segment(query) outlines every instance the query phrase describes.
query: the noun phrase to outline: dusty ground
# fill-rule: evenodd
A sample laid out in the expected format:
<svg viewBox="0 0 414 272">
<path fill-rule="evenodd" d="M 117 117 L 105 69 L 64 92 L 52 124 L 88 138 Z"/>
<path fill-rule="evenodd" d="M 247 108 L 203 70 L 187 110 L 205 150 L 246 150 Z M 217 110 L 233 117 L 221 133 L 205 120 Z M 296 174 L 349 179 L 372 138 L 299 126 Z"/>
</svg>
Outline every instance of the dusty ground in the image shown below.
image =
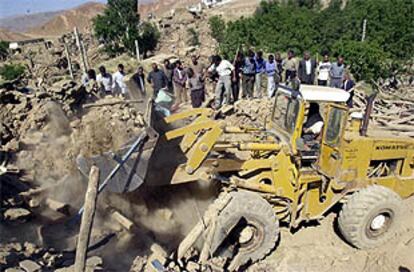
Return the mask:
<svg viewBox="0 0 414 272">
<path fill-rule="evenodd" d="M 326 272 L 330 271 L 345 272 L 351 271 L 362 272 L 373 272 L 414 271 L 414 196 L 404 202 L 407 210 L 402 223 L 400 233 L 388 243 L 380 248 L 366 251 L 353 248 L 338 236 L 335 230 L 335 216 L 333 213 L 317 226 L 308 227 L 300 230 L 293 235 L 286 231 L 282 232 L 280 244 L 274 253 L 260 264 L 255 266 L 251 271 L 272 271 L 295 272 Z"/>
</svg>

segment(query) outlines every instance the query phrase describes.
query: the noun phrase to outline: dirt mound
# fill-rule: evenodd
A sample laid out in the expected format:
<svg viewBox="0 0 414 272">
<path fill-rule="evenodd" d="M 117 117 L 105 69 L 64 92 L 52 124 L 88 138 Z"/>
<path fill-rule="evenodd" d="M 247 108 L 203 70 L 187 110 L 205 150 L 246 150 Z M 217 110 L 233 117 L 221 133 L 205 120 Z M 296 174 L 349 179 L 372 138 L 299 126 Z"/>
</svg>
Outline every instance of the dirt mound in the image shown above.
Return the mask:
<svg viewBox="0 0 414 272">
<path fill-rule="evenodd" d="M 90 2 L 73 9 L 66 11 L 51 19 L 50 21 L 39 27 L 33 28 L 28 31 L 28 33 L 41 36 L 58 36 L 68 32 L 73 31 L 73 28 L 76 27 L 82 32 L 86 31 L 91 28 L 92 24 L 92 19 L 104 11 L 105 5 L 100 3 Z"/>
</svg>

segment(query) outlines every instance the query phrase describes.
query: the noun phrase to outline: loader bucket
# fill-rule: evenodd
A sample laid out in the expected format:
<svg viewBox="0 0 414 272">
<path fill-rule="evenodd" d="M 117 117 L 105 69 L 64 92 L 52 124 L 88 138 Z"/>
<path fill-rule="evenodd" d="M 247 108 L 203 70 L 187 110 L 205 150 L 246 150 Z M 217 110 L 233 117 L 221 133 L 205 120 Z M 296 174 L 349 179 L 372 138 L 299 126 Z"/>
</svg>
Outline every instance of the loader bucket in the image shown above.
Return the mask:
<svg viewBox="0 0 414 272">
<path fill-rule="evenodd" d="M 88 177 L 92 165 L 96 165 L 100 170 L 100 186 L 99 191 L 106 189 L 112 192 L 119 193 L 123 193 L 135 191 L 143 184 L 148 172 L 149 161 L 152 156 L 159 137 L 158 132 L 152 127 L 157 113 L 153 110 L 154 106 L 152 99 L 148 103 L 145 121 L 148 124 L 137 138 L 128 143 L 122 148 L 115 152 L 108 152 L 101 155 L 88 158 L 81 156 L 76 159 L 78 168 L 85 177 Z"/>
</svg>

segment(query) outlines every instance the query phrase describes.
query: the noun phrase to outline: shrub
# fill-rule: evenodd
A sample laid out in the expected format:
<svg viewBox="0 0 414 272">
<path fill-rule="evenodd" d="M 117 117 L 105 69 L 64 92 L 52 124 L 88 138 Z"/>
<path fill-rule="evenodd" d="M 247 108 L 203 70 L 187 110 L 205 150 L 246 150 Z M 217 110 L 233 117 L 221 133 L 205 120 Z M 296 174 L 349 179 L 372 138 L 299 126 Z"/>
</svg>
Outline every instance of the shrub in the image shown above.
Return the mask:
<svg viewBox="0 0 414 272">
<path fill-rule="evenodd" d="M 24 74 L 25 70 L 25 68 L 23 65 L 19 64 L 7 64 L 1 67 L 0 68 L 0 75 L 3 79 L 8 80 L 12 80 L 16 79 L 20 77 Z"/>
</svg>

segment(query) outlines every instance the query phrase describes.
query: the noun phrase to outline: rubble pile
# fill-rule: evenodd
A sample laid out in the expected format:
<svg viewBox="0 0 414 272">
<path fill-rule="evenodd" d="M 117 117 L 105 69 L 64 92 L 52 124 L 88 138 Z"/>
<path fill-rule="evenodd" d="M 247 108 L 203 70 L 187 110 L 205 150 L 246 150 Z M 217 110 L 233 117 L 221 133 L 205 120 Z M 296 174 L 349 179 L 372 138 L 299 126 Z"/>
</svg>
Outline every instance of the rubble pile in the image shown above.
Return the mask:
<svg viewBox="0 0 414 272">
<path fill-rule="evenodd" d="M 0 270 L 7 272 L 15 272 L 19 271 L 26 272 L 51 271 L 66 272 L 73 271 L 73 265 L 75 256 L 74 252 L 60 252 L 51 248 L 49 249 L 41 248 L 29 242 L 21 243 L 14 243 L 0 244 Z M 88 258 L 86 265 L 86 271 L 102 271 L 102 266 L 103 262 L 101 258 L 96 256 Z"/>
<path fill-rule="evenodd" d="M 403 136 L 414 137 L 414 96 L 413 94 L 414 88 L 409 86 L 400 88 L 397 90 L 385 90 L 378 86 L 379 91 L 377 95 L 371 117 L 374 126 L 384 129 L 394 134 Z M 366 94 L 364 91 L 365 85 L 361 83 L 357 86 L 354 98 L 354 105 L 357 110 L 364 111 L 367 103 Z"/>
<path fill-rule="evenodd" d="M 199 55 L 206 61 L 208 57 L 212 55 L 216 52 L 217 42 L 212 39 L 208 23 L 208 18 L 207 14 L 200 14 L 199 16 L 195 16 L 183 8 L 175 10 L 174 13 L 160 19 L 158 23 L 162 33 L 160 42 L 157 51 L 162 53 L 173 54 L 182 59 L 185 59 L 194 54 Z M 191 44 L 191 35 L 188 30 L 193 28 L 201 44 Z"/>
<path fill-rule="evenodd" d="M 59 82 L 48 88 L 41 88 L 36 91 L 32 91 L 25 89 L 13 89 L 15 90 L 0 89 L 0 142 L 4 145 L 14 139 L 18 139 L 28 131 L 42 128 L 46 120 L 46 114 L 44 110 L 44 105 L 52 101 L 59 103 L 68 116 L 73 116 L 75 110 L 77 110 L 82 103 L 87 100 L 88 94 L 87 89 L 83 86 L 69 80 L 65 80 Z"/>
</svg>

